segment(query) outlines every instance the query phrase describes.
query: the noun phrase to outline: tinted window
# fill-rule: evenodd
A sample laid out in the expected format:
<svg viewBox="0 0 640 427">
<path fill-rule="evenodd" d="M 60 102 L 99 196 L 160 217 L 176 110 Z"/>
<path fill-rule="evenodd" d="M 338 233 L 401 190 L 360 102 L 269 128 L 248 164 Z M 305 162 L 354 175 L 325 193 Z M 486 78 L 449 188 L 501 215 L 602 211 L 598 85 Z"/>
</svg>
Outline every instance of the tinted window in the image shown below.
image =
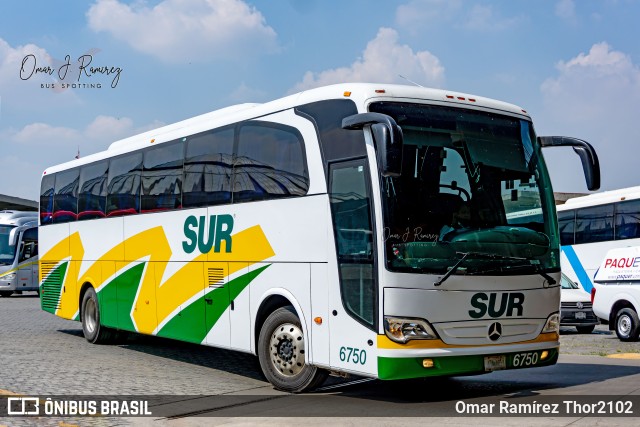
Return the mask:
<svg viewBox="0 0 640 427">
<path fill-rule="evenodd" d="M 184 168 L 185 176 L 183 196 L 183 207 L 190 207 L 203 206 L 212 204 L 231 203 L 231 179 L 233 172 L 233 154 L 234 132 L 233 127 L 215 132 L 208 132 L 194 136 L 188 139 L 187 143 L 185 164 Z"/>
<path fill-rule="evenodd" d="M 302 138 L 298 131 L 294 128 L 263 123 L 264 124 L 248 124 L 240 127 L 238 145 L 234 165 L 233 190 L 233 201 L 257 200 L 281 197 L 298 196 L 306 194 L 309 183 L 303 146 Z"/>
<path fill-rule="evenodd" d="M 576 225 L 575 240 L 576 244 L 612 240 L 614 236 L 613 219 L 614 208 L 611 203 L 610 205 L 605 205 L 579 209 L 576 212 Z"/>
<path fill-rule="evenodd" d="M 112 159 L 110 163 L 108 178 L 107 203 L 106 210 L 108 216 L 112 216 L 133 214 L 139 212 L 140 196 L 140 188 L 142 161 L 142 153 L 139 152 Z"/>
<path fill-rule="evenodd" d="M 42 180 L 41 184 L 40 203 L 40 224 L 44 225 L 52 223 L 53 207 L 54 186 L 55 180 L 55 175 L 45 175 Z"/>
<path fill-rule="evenodd" d="M 141 212 L 149 212 L 161 210 L 174 209 L 181 207 L 182 169 L 183 166 L 183 143 L 178 143 L 164 144 L 144 152 L 144 161 L 142 175 L 142 201 Z"/>
<path fill-rule="evenodd" d="M 558 212 L 558 218 L 560 235 L 561 245 L 574 245 L 575 218 L 575 210 L 571 210 L 567 211 Z"/>
<path fill-rule="evenodd" d="M 107 189 L 107 179 L 108 161 L 102 161 L 100 162 L 84 166 L 80 169 L 80 180 L 78 200 L 78 220 L 84 220 L 105 217 L 105 209 Z"/>
<path fill-rule="evenodd" d="M 363 132 L 342 129 L 342 120 L 351 115 L 357 114 L 357 108 L 353 101 L 345 99 L 336 99 L 316 102 L 297 107 L 296 112 L 312 120 L 316 127 L 318 132 L 326 169 L 329 163 L 333 161 L 365 156 L 366 152 L 364 136 Z"/>
<path fill-rule="evenodd" d="M 56 173 L 54 201 L 53 222 L 56 223 L 75 221 L 77 216 L 77 201 L 79 177 L 79 169 L 74 169 Z"/>
<path fill-rule="evenodd" d="M 37 228 L 31 228 L 24 231 L 22 238 L 23 243 L 20 249 L 20 254 L 19 261 L 23 261 L 32 258 L 38 254 L 38 235 Z"/>
<path fill-rule="evenodd" d="M 624 239 L 640 237 L 640 200 L 633 200 L 616 204 L 615 227 L 616 239 Z"/>
<path fill-rule="evenodd" d="M 338 258 L 341 293 L 344 306 L 352 316 L 372 327 L 375 323 L 376 292 L 373 260 L 374 248 L 371 215 L 370 195 L 368 189 L 368 171 L 366 167 L 366 160 L 352 161 L 332 164 L 330 170 L 330 196 L 332 216 Z"/>
</svg>

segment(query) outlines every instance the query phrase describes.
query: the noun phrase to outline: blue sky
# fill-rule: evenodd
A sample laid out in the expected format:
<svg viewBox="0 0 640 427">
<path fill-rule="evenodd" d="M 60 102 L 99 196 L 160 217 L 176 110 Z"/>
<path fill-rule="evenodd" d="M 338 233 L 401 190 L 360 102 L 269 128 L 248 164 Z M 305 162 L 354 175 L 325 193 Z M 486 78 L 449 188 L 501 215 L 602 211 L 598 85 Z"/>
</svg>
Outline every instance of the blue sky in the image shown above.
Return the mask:
<svg viewBox="0 0 640 427">
<path fill-rule="evenodd" d="M 538 135 L 569 135 L 591 141 L 601 157 L 604 190 L 639 185 L 636 122 L 640 116 L 640 36 L 638 28 L 640 0 L 403 0 L 322 0 L 98 0 L 91 2 L 53 2 L 46 0 L 27 0 L 0 4 L 0 135 L 5 179 L 0 181 L 0 194 L 37 199 L 41 173 L 46 167 L 72 159 L 79 148 L 82 156 L 103 150 L 114 140 L 240 102 L 264 102 L 313 86 L 348 81 L 407 83 L 397 75 L 403 75 L 420 84 L 495 98 L 520 105 L 532 114 Z M 547 155 L 555 191 L 586 192 L 578 158 L 568 149 L 556 149 Z M 48 73 L 28 73 L 34 67 L 52 67 L 56 73 L 69 54 L 69 77 L 79 57 L 91 53 L 91 65 L 121 72 L 114 88 L 114 74 L 81 75 L 79 83 L 102 87 L 61 88 Z"/>
</svg>

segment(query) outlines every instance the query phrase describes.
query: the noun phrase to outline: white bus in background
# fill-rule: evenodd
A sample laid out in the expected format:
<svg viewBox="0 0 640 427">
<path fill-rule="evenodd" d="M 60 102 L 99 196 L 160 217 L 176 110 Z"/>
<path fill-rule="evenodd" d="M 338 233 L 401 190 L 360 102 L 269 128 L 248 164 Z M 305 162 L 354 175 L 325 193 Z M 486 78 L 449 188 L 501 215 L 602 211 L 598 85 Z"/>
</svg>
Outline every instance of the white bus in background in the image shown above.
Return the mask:
<svg viewBox="0 0 640 427">
<path fill-rule="evenodd" d="M 38 212 L 0 211 L 0 297 L 7 297 L 16 292 L 29 291 L 38 291 Z"/>
<path fill-rule="evenodd" d="M 640 246 L 610 249 L 602 260 L 594 279 L 594 286 L 592 293 L 593 310 L 597 316 L 608 321 L 610 330 L 615 330 L 619 339 L 623 341 L 637 341 L 640 336 L 640 321 L 638 315 L 640 311 Z"/>
<path fill-rule="evenodd" d="M 640 186 L 586 195 L 568 200 L 565 204 L 557 206 L 561 246 L 562 250 L 561 261 L 562 270 L 573 282 L 578 283 L 586 292 L 591 292 L 595 274 L 609 250 L 633 246 L 640 246 Z"/>
<path fill-rule="evenodd" d="M 81 321 L 85 338 L 92 343 L 108 342 L 120 331 L 144 333 L 257 354 L 265 376 L 279 389 L 297 392 L 315 387 L 331 372 L 392 380 L 432 376 L 476 374 L 492 371 L 554 364 L 558 358 L 560 287 L 559 236 L 552 187 L 541 150 L 547 146 L 571 146 L 581 157 L 590 190 L 599 188 L 599 165 L 593 148 L 584 141 L 562 137 L 537 137 L 528 112 L 511 104 L 460 93 L 409 86 L 354 83 L 317 88 L 267 103 L 230 107 L 113 143 L 106 151 L 48 168 L 42 176 L 40 206 L 41 308 L 61 317 Z"/>
</svg>

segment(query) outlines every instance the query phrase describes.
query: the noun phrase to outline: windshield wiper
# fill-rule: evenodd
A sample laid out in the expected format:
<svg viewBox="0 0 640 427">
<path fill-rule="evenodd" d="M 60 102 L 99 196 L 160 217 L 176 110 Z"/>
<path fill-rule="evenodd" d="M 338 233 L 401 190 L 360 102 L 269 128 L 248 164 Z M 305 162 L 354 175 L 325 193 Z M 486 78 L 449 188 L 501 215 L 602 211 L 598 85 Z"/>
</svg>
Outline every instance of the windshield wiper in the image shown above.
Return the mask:
<svg viewBox="0 0 640 427">
<path fill-rule="evenodd" d="M 445 281 L 453 274 L 455 273 L 460 266 L 466 259 L 471 253 L 472 252 L 461 253 L 457 252 L 457 254 L 463 254 L 462 258 L 447 271 L 447 272 L 441 279 L 436 282 L 434 282 L 434 286 L 439 286 Z"/>
<path fill-rule="evenodd" d="M 513 270 L 521 269 L 525 269 L 529 270 L 533 269 L 536 274 L 538 274 L 548 281 L 550 285 L 554 285 L 558 282 L 546 273 L 547 272 L 542 271 L 538 266 L 532 264 L 528 265 L 505 266 L 498 268 L 481 270 L 480 272 L 484 274 L 494 272 L 505 272 Z M 478 274 L 476 273 L 470 273 L 473 274 Z"/>
<path fill-rule="evenodd" d="M 453 265 L 441 279 L 434 283 L 434 286 L 439 286 L 458 270 L 462 263 L 470 256 L 477 258 L 499 259 L 521 261 L 527 261 L 527 258 L 508 256 L 496 254 L 476 252 L 457 252 L 457 254 L 463 255 L 461 259 Z M 517 266 L 520 268 L 525 267 L 535 267 L 536 273 L 540 275 L 549 282 L 550 285 L 554 285 L 557 283 L 553 278 L 543 271 L 537 266 L 532 264 L 528 265 Z M 484 273 L 492 271 L 505 271 L 502 269 L 496 269 L 492 270 L 485 270 Z"/>
</svg>

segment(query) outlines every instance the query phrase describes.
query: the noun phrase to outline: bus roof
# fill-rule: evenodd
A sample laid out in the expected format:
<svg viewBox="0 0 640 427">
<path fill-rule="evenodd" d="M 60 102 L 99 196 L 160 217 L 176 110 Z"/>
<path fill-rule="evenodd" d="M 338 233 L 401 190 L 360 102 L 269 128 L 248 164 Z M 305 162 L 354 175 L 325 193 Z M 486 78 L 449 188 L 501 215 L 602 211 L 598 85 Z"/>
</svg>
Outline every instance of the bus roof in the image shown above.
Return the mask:
<svg viewBox="0 0 640 427">
<path fill-rule="evenodd" d="M 431 101 L 442 105 L 486 109 L 517 115 L 529 120 L 529 114 L 518 106 L 501 101 L 453 91 L 404 85 L 365 83 L 344 83 L 335 85 L 321 87 L 301 92 L 262 104 L 248 103 L 231 106 L 119 140 L 111 144 L 107 150 L 48 168 L 44 171 L 43 175 L 82 165 L 146 147 L 152 144 L 158 144 L 219 127 L 259 117 L 313 102 L 331 99 L 352 99 L 362 113 L 369 102 L 386 100 L 403 101 Z"/>
<path fill-rule="evenodd" d="M 557 206 L 557 210 L 561 211 L 592 206 L 600 205 L 622 201 L 638 199 L 640 198 L 640 186 L 626 188 L 602 192 L 569 199 L 563 204 Z"/>
<path fill-rule="evenodd" d="M 37 225 L 38 216 L 38 212 L 28 211 L 2 210 L 0 210 L 0 225 L 15 225 L 17 226 L 24 225 L 30 222 L 34 222 L 34 225 Z"/>
</svg>

